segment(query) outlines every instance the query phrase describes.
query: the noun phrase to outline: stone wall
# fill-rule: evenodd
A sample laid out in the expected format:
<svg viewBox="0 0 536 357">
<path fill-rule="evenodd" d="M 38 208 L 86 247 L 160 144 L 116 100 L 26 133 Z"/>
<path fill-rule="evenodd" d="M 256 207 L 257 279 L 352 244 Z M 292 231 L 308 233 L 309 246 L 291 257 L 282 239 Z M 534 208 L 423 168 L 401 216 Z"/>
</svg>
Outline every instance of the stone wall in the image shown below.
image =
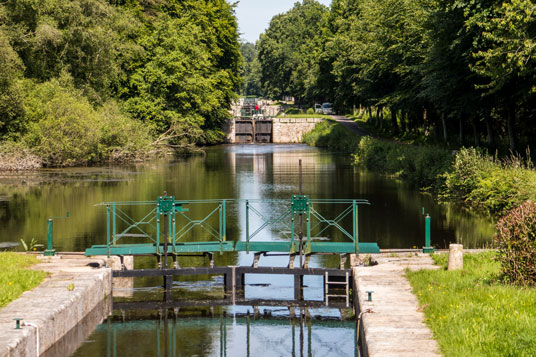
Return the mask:
<svg viewBox="0 0 536 357">
<path fill-rule="evenodd" d="M 224 123 L 223 130 L 226 135 L 225 143 L 234 143 L 235 141 L 235 120 L 233 119 L 229 119 Z"/>
<path fill-rule="evenodd" d="M 321 118 L 292 118 L 279 117 L 275 118 L 267 118 L 273 120 L 272 133 L 272 143 L 301 143 L 304 134 L 312 131 L 317 124 L 324 120 Z M 234 118 L 226 122 L 223 129 L 226 135 L 226 143 L 236 143 L 235 136 L 236 131 Z"/>
<path fill-rule="evenodd" d="M 58 256 L 52 257 L 40 257 L 42 262 L 32 268 L 45 271 L 51 274 L 44 282 L 33 290 L 24 292 L 20 297 L 0 310 L 0 357 L 34 356 L 43 354 L 80 322 L 101 303 L 104 299 L 110 295 L 112 287 L 111 268 L 92 268 L 88 263 L 94 263 L 101 266 L 106 265 L 102 260 L 80 256 Z M 15 329 L 15 322 L 12 318 L 22 318 L 22 329 Z M 111 310 L 104 305 L 105 311 L 98 319 L 102 320 Z"/>
<path fill-rule="evenodd" d="M 290 118 L 281 117 L 277 118 L 273 118 L 273 143 L 301 143 L 305 133 L 312 131 L 317 124 L 323 121 L 323 118 Z"/>
</svg>

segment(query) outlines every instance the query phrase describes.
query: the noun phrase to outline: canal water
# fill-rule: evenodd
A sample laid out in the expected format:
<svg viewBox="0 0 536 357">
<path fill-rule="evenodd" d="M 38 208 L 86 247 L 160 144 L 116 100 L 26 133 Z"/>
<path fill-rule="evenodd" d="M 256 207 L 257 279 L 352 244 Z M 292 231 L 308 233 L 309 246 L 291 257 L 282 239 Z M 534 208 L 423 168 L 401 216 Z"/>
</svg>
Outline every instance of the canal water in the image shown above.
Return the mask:
<svg viewBox="0 0 536 357">
<path fill-rule="evenodd" d="M 301 145 L 232 145 L 207 148 L 206 154 L 177 159 L 172 158 L 123 167 L 44 170 L 37 173 L 14 173 L 0 178 L 0 223 L 3 227 L 0 242 L 24 241 L 46 244 L 47 218 L 69 216 L 65 219 L 54 219 L 54 248 L 59 251 L 82 251 L 93 244 L 106 243 L 106 210 L 97 203 L 113 201 L 152 201 L 164 192 L 181 200 L 220 199 L 259 199 L 257 210 L 266 216 L 275 216 L 282 209 L 268 199 L 287 199 L 298 192 L 298 160 L 303 162 L 303 192 L 312 198 L 367 199 L 372 204 L 359 207 L 359 241 L 378 243 L 381 248 L 411 248 L 424 246 L 424 221 L 423 210 L 431 216 L 432 244 L 440 249 L 452 242 L 458 242 L 469 248 L 483 247 L 492 239 L 493 227 L 486 219 L 463 212 L 453 206 L 437 204 L 431 196 L 423 194 L 402 182 L 375 174 L 351 165 L 347 156 Z M 277 304 L 278 300 L 292 300 L 294 280 L 280 276 L 247 275 L 243 299 L 275 300 L 270 306 L 225 303 L 223 291 L 223 278 L 216 276 L 185 277 L 175 278 L 173 291 L 167 295 L 161 290 L 162 278 L 127 279 L 116 289 L 113 314 L 91 334 L 73 355 L 80 356 L 106 355 L 111 356 L 201 356 L 356 355 L 356 324 L 351 308 L 299 307 Z M 239 204 L 230 204 L 227 210 L 227 240 L 244 240 L 244 208 Z M 309 301 L 323 301 L 323 280 L 319 277 L 305 277 L 304 298 Z M 232 252 L 214 256 L 216 265 L 252 265 L 252 254 Z M 310 266 L 337 267 L 339 263 L 337 256 L 314 256 Z M 260 266 L 287 266 L 288 256 L 261 257 Z M 205 257 L 186 257 L 179 260 L 180 266 L 201 266 L 209 264 Z M 135 268 L 155 268 L 155 258 L 136 258 Z M 277 231 L 267 229 L 259 234 L 261 240 L 276 240 L 281 238 Z M 342 241 L 343 237 L 332 232 L 330 238 Z M 144 302 L 136 306 L 133 302 Z"/>
</svg>

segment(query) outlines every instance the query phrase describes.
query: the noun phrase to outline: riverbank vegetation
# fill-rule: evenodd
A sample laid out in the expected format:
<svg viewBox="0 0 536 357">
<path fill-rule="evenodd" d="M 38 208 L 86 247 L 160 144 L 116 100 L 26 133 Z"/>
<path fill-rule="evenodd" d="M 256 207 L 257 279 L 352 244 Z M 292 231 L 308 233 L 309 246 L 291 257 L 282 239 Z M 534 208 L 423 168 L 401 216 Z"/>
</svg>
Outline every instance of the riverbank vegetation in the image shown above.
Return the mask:
<svg viewBox="0 0 536 357">
<path fill-rule="evenodd" d="M 426 320 L 439 344 L 442 353 L 446 356 L 501 356 L 536 355 L 536 349 L 536 288 L 522 288 L 510 285 L 504 285 L 496 279 L 500 271 L 500 264 L 495 258 L 496 252 L 464 254 L 464 270 L 446 271 L 448 256 L 442 253 L 432 256 L 441 269 L 436 271 L 426 270 L 406 273 L 425 315 Z"/>
<path fill-rule="evenodd" d="M 331 120 L 325 120 L 316 125 L 314 129 L 303 136 L 303 142 L 311 146 L 327 148 L 336 151 L 348 153 L 355 152 L 360 138 L 358 135 L 352 133 L 339 124 Z"/>
<path fill-rule="evenodd" d="M 4 252 L 0 252 L 0 308 L 6 305 L 10 302 L 16 299 L 25 291 L 30 290 L 39 285 L 47 275 L 47 273 L 40 271 L 25 269 L 39 262 L 35 256 L 16 253 Z"/>
<path fill-rule="evenodd" d="M 268 28 L 257 43 L 261 94 L 277 99 L 292 95 L 301 107 L 311 107 L 313 103 L 332 102 L 339 113 L 362 112 L 373 127 L 391 137 L 421 136 L 434 143 L 442 142 L 451 148 L 465 145 L 484 146 L 504 154 L 535 145 L 536 129 L 534 42 L 535 15 L 533 2 L 528 0 L 491 2 L 480 0 L 465 2 L 450 0 L 427 1 L 401 0 L 367 0 L 353 1 L 333 0 L 330 9 L 313 0 L 297 2 L 292 9 L 273 18 Z"/>
<path fill-rule="evenodd" d="M 134 160 L 166 150 L 190 150 L 193 145 L 217 142 L 223 137 L 222 125 L 230 116 L 228 110 L 239 84 L 241 56 L 234 7 L 223 0 L 204 1 L 200 0 L 124 1 L 84 0 L 64 1 L 8 0 L 0 3 L 0 61 L 2 68 L 0 75 L 0 155 L 4 169 L 10 168 L 13 157 L 26 156 L 30 159 L 21 166 L 70 166 Z"/>
<path fill-rule="evenodd" d="M 530 160 L 512 155 L 504 160 L 487 153 L 486 149 L 462 148 L 453 151 L 440 145 L 412 145 L 389 140 L 374 138 L 367 135 L 362 136 L 352 133 L 341 125 L 333 121 L 324 121 L 304 136 L 304 142 L 311 146 L 323 147 L 351 154 L 355 164 L 397 178 L 401 178 L 422 189 L 437 195 L 440 200 L 446 202 L 455 202 L 464 207 L 474 209 L 495 218 L 503 216 L 510 210 L 527 200 L 536 198 L 536 173 Z"/>
</svg>

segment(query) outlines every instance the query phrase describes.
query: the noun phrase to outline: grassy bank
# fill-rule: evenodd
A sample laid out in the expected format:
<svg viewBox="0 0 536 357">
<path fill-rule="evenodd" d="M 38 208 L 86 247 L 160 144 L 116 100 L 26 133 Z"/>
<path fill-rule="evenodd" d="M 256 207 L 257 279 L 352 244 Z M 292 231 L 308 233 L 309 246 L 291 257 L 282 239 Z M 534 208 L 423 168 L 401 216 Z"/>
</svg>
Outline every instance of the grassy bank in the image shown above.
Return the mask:
<svg viewBox="0 0 536 357">
<path fill-rule="evenodd" d="M 352 154 L 354 163 L 374 171 L 394 177 L 404 179 L 421 188 L 429 190 L 437 194 L 439 199 L 445 202 L 456 202 L 462 206 L 480 211 L 494 217 L 499 217 L 526 200 L 536 200 L 536 173 L 530 161 L 526 161 L 519 157 L 498 158 L 488 154 L 483 149 L 463 148 L 455 152 L 441 146 L 431 145 L 413 145 L 358 135 L 350 132 L 341 125 L 333 121 L 326 121 L 314 127 L 316 128 L 304 136 L 304 142 L 311 146 L 323 147 Z"/>
<path fill-rule="evenodd" d="M 417 185 L 422 188 L 427 188 L 432 187 L 439 190 L 443 184 L 445 179 L 442 175 L 450 170 L 453 157 L 449 151 L 443 148 L 434 146 L 417 146 L 375 139 L 367 136 L 362 138 L 359 143 L 358 148 L 353 157 L 356 164 L 361 164 L 369 169 L 396 177 L 403 178 Z"/>
<path fill-rule="evenodd" d="M 39 285 L 48 274 L 44 272 L 24 269 L 39 262 L 35 256 L 6 252 L 2 252 L 0 255 L 0 308 L 6 305 L 10 302 L 16 299 L 25 291 L 30 290 Z"/>
<path fill-rule="evenodd" d="M 434 261 L 444 269 L 436 271 L 407 272 L 407 276 L 426 316 L 426 322 L 432 330 L 439 343 L 442 353 L 446 356 L 525 356 L 536 355 L 536 289 L 522 288 L 504 285 L 494 282 L 494 278 L 500 271 L 499 263 L 493 260 L 494 252 L 476 254 L 465 254 L 464 259 L 464 269 L 459 271 L 446 271 L 448 255 L 434 255 Z"/>
<path fill-rule="evenodd" d="M 357 150 L 361 137 L 358 135 L 351 132 L 333 120 L 326 120 L 317 125 L 311 132 L 305 134 L 302 141 L 310 146 L 328 148 L 336 151 L 348 153 L 353 153 Z"/>
</svg>

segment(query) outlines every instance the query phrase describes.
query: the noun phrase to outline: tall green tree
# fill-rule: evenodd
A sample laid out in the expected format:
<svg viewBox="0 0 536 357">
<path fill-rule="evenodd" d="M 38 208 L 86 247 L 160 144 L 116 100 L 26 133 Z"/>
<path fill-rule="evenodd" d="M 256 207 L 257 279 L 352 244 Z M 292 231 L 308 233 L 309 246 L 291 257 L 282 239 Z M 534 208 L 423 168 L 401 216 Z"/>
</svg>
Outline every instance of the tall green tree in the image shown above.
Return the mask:
<svg viewBox="0 0 536 357">
<path fill-rule="evenodd" d="M 272 19 L 266 32 L 262 34 L 258 43 L 259 57 L 261 68 L 261 81 L 264 93 L 268 96 L 274 98 L 281 98 L 285 96 L 293 96 L 298 102 L 305 101 L 311 102 L 313 98 L 313 89 L 315 81 L 315 71 L 316 59 L 322 49 L 318 35 L 328 9 L 323 5 L 314 0 L 304 0 L 300 2 L 296 2 L 293 8 L 284 14 L 277 15 Z"/>
</svg>

